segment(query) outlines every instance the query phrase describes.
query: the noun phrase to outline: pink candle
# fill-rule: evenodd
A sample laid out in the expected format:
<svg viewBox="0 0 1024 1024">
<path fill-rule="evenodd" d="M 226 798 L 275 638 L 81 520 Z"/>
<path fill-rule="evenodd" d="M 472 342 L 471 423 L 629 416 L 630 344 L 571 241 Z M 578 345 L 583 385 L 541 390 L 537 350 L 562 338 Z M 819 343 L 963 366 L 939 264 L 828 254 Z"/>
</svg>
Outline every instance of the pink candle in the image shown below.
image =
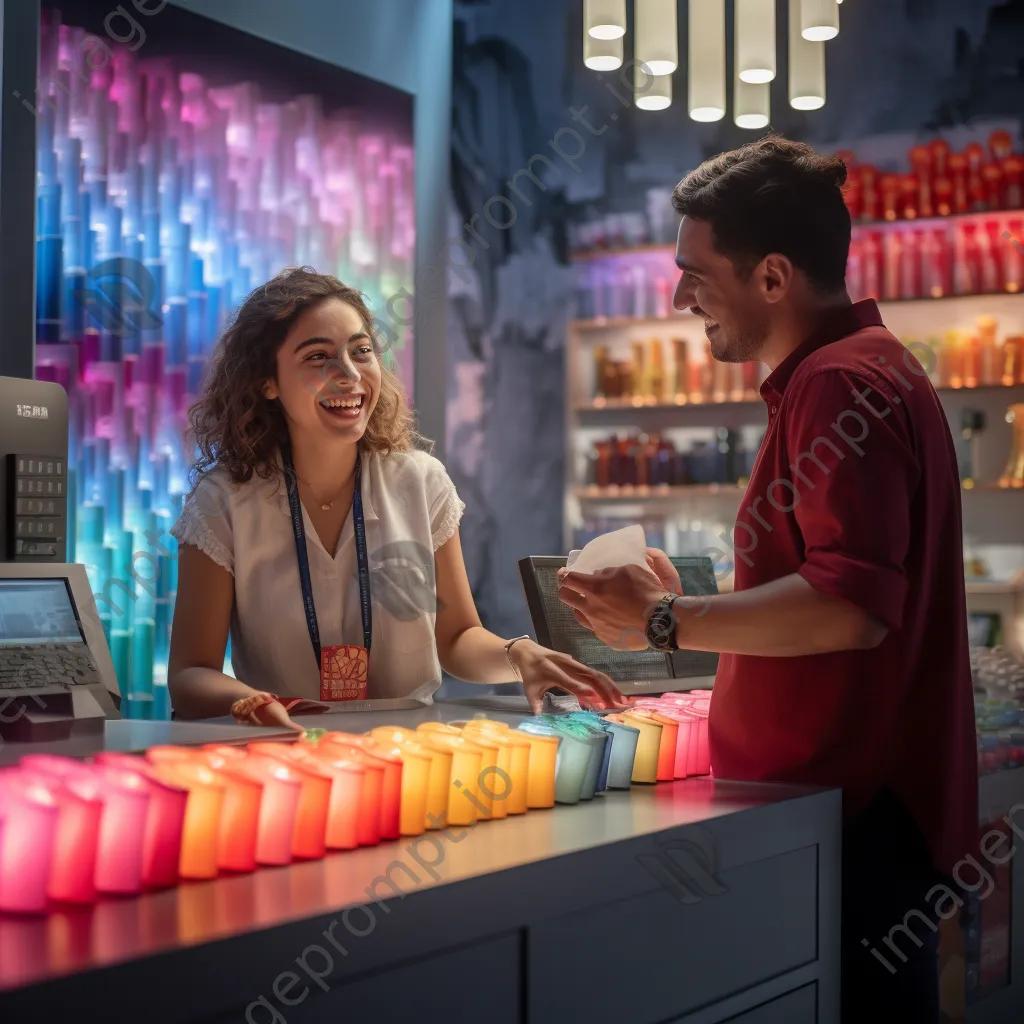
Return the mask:
<svg viewBox="0 0 1024 1024">
<path fill-rule="evenodd" d="M 101 753 L 93 758 L 96 764 L 134 772 L 146 781 L 150 797 L 143 848 L 142 881 L 146 888 L 165 888 L 177 884 L 181 843 L 188 796 L 188 789 L 157 777 L 152 770 L 152 765 L 143 758 L 125 754 Z"/>
<path fill-rule="evenodd" d="M 95 885 L 99 892 L 121 894 L 138 893 L 142 885 L 142 859 L 149 799 L 149 792 L 145 782 L 134 773 L 85 763 L 69 758 L 51 755 L 27 755 L 19 762 L 26 770 L 38 772 L 62 780 L 73 778 L 94 782 L 103 804 L 97 847 Z"/>
<path fill-rule="evenodd" d="M 319 859 L 325 855 L 327 822 L 331 799 L 332 778 L 293 746 L 276 743 L 253 743 L 248 745 L 250 757 L 259 758 L 263 757 L 284 762 L 301 782 L 301 788 L 294 826 L 292 852 L 295 857 L 305 859 Z"/>
<path fill-rule="evenodd" d="M 61 780 L 54 777 L 26 772 L 26 777 L 48 789 L 55 798 L 59 812 L 48 886 L 48 896 L 52 901 L 76 903 L 92 903 L 96 895 L 96 865 L 103 804 L 100 786 L 95 780 L 69 776 Z"/>
<path fill-rule="evenodd" d="M 301 780 L 286 763 L 270 758 L 251 756 L 240 762 L 238 770 L 259 781 L 263 787 L 257 830 L 255 855 L 256 863 L 264 865 L 281 865 L 290 863 L 292 859 L 292 841 L 302 786 Z"/>
<path fill-rule="evenodd" d="M 331 776 L 332 786 L 326 833 L 326 846 L 330 849 L 355 849 L 359 844 L 359 824 L 360 808 L 367 769 L 353 761 L 341 757 L 333 758 L 322 756 L 317 758 L 309 757 L 319 770 Z"/>
<path fill-rule="evenodd" d="M 0 910 L 18 913 L 40 913 L 46 910 L 49 880 L 59 816 L 58 802 L 47 785 L 29 780 L 15 769 L 0 770 L 0 888 Z"/>
</svg>

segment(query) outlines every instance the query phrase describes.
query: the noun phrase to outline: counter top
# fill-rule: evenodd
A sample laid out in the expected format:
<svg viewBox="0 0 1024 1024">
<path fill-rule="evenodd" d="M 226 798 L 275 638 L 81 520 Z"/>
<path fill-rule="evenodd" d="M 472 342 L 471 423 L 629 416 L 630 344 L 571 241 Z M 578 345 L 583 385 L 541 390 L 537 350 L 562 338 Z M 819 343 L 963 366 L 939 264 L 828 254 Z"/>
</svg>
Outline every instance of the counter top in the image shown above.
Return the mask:
<svg viewBox="0 0 1024 1024">
<path fill-rule="evenodd" d="M 591 801 L 442 831 L 350 851 L 330 853 L 323 859 L 183 885 L 129 899 L 105 899 L 91 907 L 61 909 L 39 918 L 0 917 L 0 991 L 10 992 L 71 975 L 191 951 L 204 945 L 333 914 L 355 905 L 386 907 L 430 891 L 628 841 L 676 828 L 744 816 L 744 832 L 757 831 L 757 812 L 789 802 L 803 804 L 808 796 L 819 812 L 817 798 L 839 805 L 839 793 L 806 788 L 731 782 L 701 778 L 604 793 Z M 438 704 L 415 711 L 312 716 L 309 724 L 362 732 L 381 724 L 415 725 L 424 720 L 457 720 L 481 711 L 478 705 Z M 186 734 L 165 723 L 108 723 L 107 741 L 131 750 L 131 740 L 183 742 Z M 206 742 L 229 730 L 233 736 L 240 727 L 226 724 L 183 725 L 194 742 Z M 554 906 L 562 903 L 561 891 L 531 893 Z M 524 716 L 489 710 L 490 715 L 514 721 Z M 600 884 L 614 887 L 622 882 L 610 877 Z M 243 737 L 255 734 L 242 726 Z"/>
</svg>

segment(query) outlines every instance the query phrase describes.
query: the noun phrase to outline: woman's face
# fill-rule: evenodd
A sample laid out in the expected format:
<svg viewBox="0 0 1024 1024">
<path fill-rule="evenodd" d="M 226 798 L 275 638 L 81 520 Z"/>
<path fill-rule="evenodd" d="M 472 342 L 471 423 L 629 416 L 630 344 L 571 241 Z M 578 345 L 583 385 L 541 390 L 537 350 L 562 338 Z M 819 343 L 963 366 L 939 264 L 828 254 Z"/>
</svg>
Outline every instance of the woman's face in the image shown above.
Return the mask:
<svg viewBox="0 0 1024 1024">
<path fill-rule="evenodd" d="M 368 327 L 354 307 L 338 299 L 328 299 L 302 313 L 278 350 L 275 379 L 267 382 L 264 392 L 268 398 L 280 398 L 291 432 L 310 440 L 342 439 L 354 443 L 362 437 L 378 399 L 381 385 L 381 367 L 374 350 Z"/>
</svg>

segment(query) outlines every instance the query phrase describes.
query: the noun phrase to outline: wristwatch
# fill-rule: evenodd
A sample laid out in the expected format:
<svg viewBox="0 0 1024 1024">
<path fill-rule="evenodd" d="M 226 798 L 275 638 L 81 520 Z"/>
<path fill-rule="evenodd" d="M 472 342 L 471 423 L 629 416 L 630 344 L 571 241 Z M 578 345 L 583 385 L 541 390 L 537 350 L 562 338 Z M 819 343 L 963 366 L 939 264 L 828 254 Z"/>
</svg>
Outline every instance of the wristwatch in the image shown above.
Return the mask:
<svg viewBox="0 0 1024 1024">
<path fill-rule="evenodd" d="M 646 638 L 650 647 L 656 650 L 664 652 L 669 652 L 679 649 L 676 637 L 676 627 L 677 621 L 674 611 L 674 603 L 678 595 L 667 594 L 655 607 L 647 622 L 646 631 Z"/>
</svg>

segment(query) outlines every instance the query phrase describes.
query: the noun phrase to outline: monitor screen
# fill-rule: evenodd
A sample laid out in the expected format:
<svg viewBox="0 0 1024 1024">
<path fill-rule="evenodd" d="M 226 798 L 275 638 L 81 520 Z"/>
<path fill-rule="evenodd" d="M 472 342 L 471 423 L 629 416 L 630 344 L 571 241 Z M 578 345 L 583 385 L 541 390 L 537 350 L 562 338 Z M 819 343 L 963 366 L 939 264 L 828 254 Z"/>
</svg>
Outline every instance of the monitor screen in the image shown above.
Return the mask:
<svg viewBox="0 0 1024 1024">
<path fill-rule="evenodd" d="M 0 647 L 41 643 L 83 643 L 84 639 L 72 601 L 67 579 L 58 577 L 50 578 L 0 579 Z"/>
</svg>

